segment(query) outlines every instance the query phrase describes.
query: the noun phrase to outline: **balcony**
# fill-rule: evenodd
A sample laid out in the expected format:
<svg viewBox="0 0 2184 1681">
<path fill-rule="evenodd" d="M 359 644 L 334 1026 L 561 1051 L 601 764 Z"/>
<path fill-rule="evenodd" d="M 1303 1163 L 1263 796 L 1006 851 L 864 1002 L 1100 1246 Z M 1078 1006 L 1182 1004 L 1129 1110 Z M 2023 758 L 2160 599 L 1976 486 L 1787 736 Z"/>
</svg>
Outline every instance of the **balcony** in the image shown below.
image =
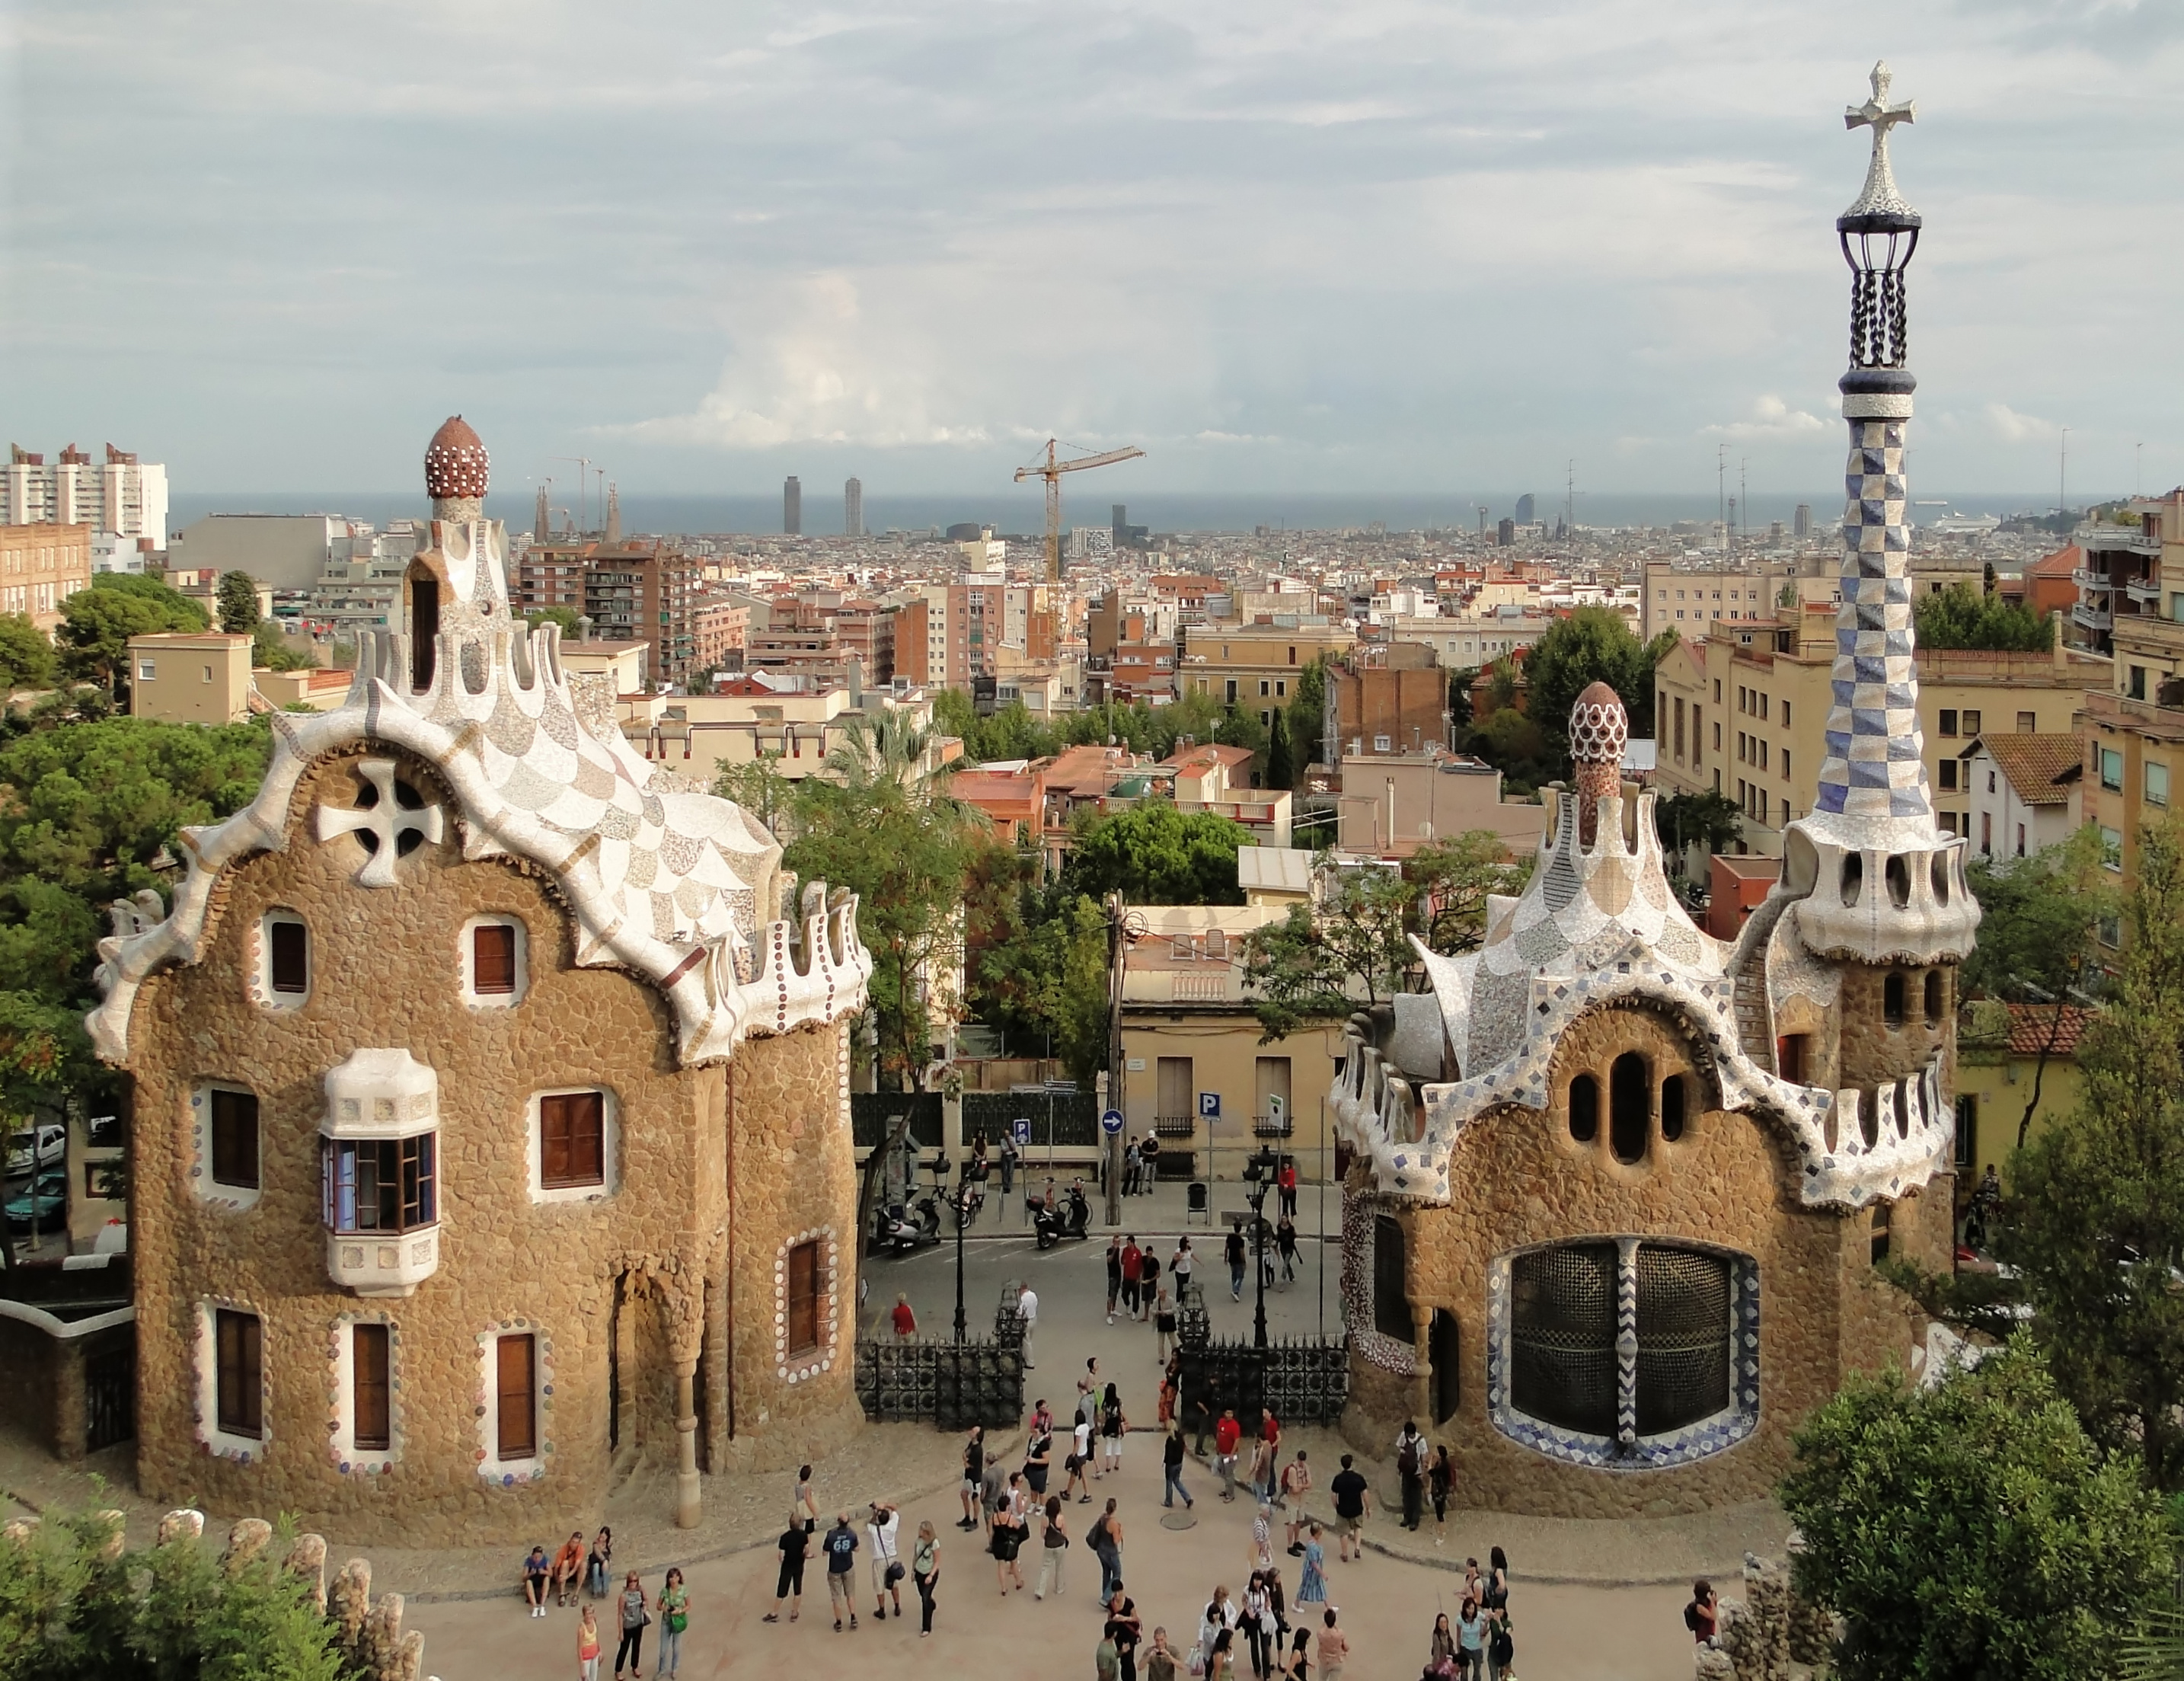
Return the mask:
<svg viewBox="0 0 2184 1681">
<path fill-rule="evenodd" d="M 2125 584 L 2126 594 L 2130 600 L 2137 603 L 2158 606 L 2162 594 L 2161 585 L 2158 578 L 2133 578 Z"/>
<path fill-rule="evenodd" d="M 2081 567 L 2073 569 L 2071 578 L 2074 584 L 2082 590 L 2090 589 L 2106 591 L 2112 588 L 2112 581 L 2109 574 L 2104 571 Z"/>
<path fill-rule="evenodd" d="M 2095 631 L 2108 631 L 2112 628 L 2114 615 L 2108 608 L 2090 606 L 2082 601 L 2073 606 L 2071 614 L 2072 622 L 2081 628 Z"/>
<path fill-rule="evenodd" d="M 2151 557 L 2159 557 L 2161 549 L 2159 539 L 2147 537 L 2142 527 L 2094 525 L 2083 528 L 2074 534 L 2074 539 L 2088 552 L 2122 550 Z"/>
<path fill-rule="evenodd" d="M 1156 1137 L 1166 1139 L 1188 1139 L 1194 1136 L 1196 1125 L 1196 1116 L 1189 1114 L 1178 1115 L 1156 1115 L 1153 1130 Z"/>
<path fill-rule="evenodd" d="M 1293 1117 L 1286 1113 L 1282 1115 L 1258 1114 L 1252 1118 L 1252 1131 L 1255 1138 L 1290 1138 L 1294 1133 Z"/>
</svg>

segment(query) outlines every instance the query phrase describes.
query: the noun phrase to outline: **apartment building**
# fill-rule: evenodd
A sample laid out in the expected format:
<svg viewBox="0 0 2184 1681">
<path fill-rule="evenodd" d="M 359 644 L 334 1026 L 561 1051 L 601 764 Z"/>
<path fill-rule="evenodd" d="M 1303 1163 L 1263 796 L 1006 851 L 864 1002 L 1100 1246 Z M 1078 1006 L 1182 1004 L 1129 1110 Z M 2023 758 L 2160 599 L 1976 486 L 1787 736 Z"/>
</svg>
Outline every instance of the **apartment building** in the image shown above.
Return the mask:
<svg viewBox="0 0 2184 1681">
<path fill-rule="evenodd" d="M 1512 606 L 1483 612 L 1390 617 L 1384 627 L 1390 641 L 1421 644 L 1432 649 L 1440 666 L 1450 671 L 1479 667 L 1535 645 L 1556 622 L 1556 615 Z"/>
<path fill-rule="evenodd" d="M 106 444 L 103 463 L 70 444 L 49 464 L 42 455 L 11 446 L 9 462 L 0 477 L 0 525 L 79 524 L 128 540 L 132 550 L 139 539 L 148 540 L 154 550 L 167 547 L 168 487 L 164 466 L 141 462 L 137 455 Z"/>
<path fill-rule="evenodd" d="M 1005 570 L 967 572 L 960 582 L 921 584 L 895 606 L 894 673 L 920 687 L 969 690 L 975 678 L 993 676 L 1006 621 L 1008 589 Z M 982 542 L 958 545 L 960 550 L 1002 549 L 1003 544 Z"/>
<path fill-rule="evenodd" d="M 639 539 L 597 545 L 589 556 L 583 577 L 583 615 L 592 621 L 593 634 L 604 639 L 642 639 L 650 644 L 649 677 L 656 684 L 683 685 L 699 667 L 693 614 L 698 599 L 699 562 L 670 542 L 656 539 Z"/>
<path fill-rule="evenodd" d="M 1287 706 L 1300 670 L 1314 661 L 1343 654 L 1355 645 L 1355 634 L 1334 624 L 1307 619 L 1291 624 L 1212 623 L 1184 629 L 1178 693 L 1208 693 L 1222 703 L 1255 712 L 1262 723 L 1270 726 L 1275 712 Z"/>
<path fill-rule="evenodd" d="M 584 579 L 587 568 L 599 546 L 596 540 L 565 537 L 541 539 L 534 538 L 516 560 L 516 611 L 526 614 L 550 607 L 564 608 L 581 617 L 585 613 Z"/>
<path fill-rule="evenodd" d="M 242 722 L 248 717 L 254 639 L 248 635 L 209 632 L 144 634 L 129 639 L 130 713 L 133 717 L 176 723 L 219 724 Z"/>
<path fill-rule="evenodd" d="M 1784 561 L 1761 561 L 1730 567 L 1697 567 L 1688 562 L 1663 560 L 1645 563 L 1640 623 L 1641 639 L 1647 640 L 1671 628 L 1689 638 L 1705 634 L 1704 627 L 1717 620 L 1740 621 L 1772 618 L 1781 589 L 1798 575 L 1795 564 Z"/>
<path fill-rule="evenodd" d="M 747 675 L 709 695 L 622 696 L 616 710 L 625 736 L 643 757 L 709 785 L 723 769 L 769 758 L 779 775 L 791 780 L 831 774 L 825 762 L 858 718 L 885 712 L 898 714 L 911 728 L 923 729 L 932 723 L 932 700 L 924 691 L 774 687 L 760 677 Z M 930 762 L 936 765 L 960 755 L 961 745 L 951 739 L 932 747 Z"/>
<path fill-rule="evenodd" d="M 1362 644 L 1326 667 L 1323 734 L 1329 753 L 1344 763 L 1357 759 L 1417 754 L 1449 743 L 1448 674 L 1435 662 L 1432 649 L 1420 643 Z"/>
<path fill-rule="evenodd" d="M 701 600 L 691 611 L 695 666 L 701 671 L 741 670 L 750 620 L 749 608 L 726 596 L 712 596 Z"/>
<path fill-rule="evenodd" d="M 0 525 L 0 614 L 27 616 L 37 628 L 50 636 L 61 621 L 59 605 L 70 595 L 90 585 L 93 528 L 86 523 L 43 523 Z"/>
<path fill-rule="evenodd" d="M 1657 666 L 1656 734 L 1658 787 L 1664 796 L 1711 789 L 1732 797 L 1744 813 L 1743 844 L 1748 852 L 1779 856 L 1782 828 L 1813 808 L 1830 701 L 1836 609 L 1813 603 L 1798 628 L 1762 626 L 1748 643 L 1725 623 L 1701 642 L 1680 642 Z M 2050 654 L 1922 649 L 1918 652 L 1919 701 L 1929 784 L 1943 834 L 1971 834 L 1971 793 L 1964 774 L 1963 749 L 1982 734 L 2052 734 L 2069 733 L 2088 684 L 2105 687 L 2109 662 L 2059 645 Z"/>
</svg>

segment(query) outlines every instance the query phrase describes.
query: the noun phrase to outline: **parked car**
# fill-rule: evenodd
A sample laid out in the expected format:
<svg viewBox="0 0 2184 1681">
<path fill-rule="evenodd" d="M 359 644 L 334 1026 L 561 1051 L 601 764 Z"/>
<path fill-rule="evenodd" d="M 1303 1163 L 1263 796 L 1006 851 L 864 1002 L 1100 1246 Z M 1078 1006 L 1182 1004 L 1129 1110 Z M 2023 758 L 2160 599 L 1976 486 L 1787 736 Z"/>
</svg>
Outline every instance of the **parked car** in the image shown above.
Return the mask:
<svg viewBox="0 0 2184 1681">
<path fill-rule="evenodd" d="M 48 1231 L 65 1225 L 67 1218 L 67 1176 L 64 1170 L 49 1170 L 40 1172 L 31 1184 L 4 1202 L 4 1216 L 8 1231 Z"/>
<path fill-rule="evenodd" d="M 66 1154 L 66 1129 L 60 1124 L 47 1124 L 12 1135 L 8 1141 L 5 1170 L 8 1176 L 27 1175 L 36 1168 L 59 1164 Z"/>
</svg>

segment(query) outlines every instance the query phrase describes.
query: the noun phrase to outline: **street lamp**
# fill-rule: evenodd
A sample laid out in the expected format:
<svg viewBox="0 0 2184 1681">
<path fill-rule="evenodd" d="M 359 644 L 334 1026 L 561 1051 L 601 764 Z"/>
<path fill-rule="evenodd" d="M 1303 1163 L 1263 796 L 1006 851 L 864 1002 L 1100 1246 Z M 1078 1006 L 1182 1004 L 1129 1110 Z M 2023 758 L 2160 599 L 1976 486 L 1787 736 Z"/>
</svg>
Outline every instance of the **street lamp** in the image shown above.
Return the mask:
<svg viewBox="0 0 2184 1681">
<path fill-rule="evenodd" d="M 967 1340 L 967 1322 L 965 1303 L 964 1241 L 972 1179 L 967 1168 L 952 1198 L 942 1191 L 942 1198 L 953 1208 L 956 1217 L 956 1302 L 954 1321 L 954 1339 L 959 1343 Z M 951 1164 L 944 1153 L 933 1164 L 936 1180 L 944 1183 L 951 1170 Z"/>
<path fill-rule="evenodd" d="M 1242 1174 L 1249 1187 L 1246 1193 L 1252 1212 L 1254 1259 L 1256 1276 L 1255 1347 L 1263 1349 L 1268 1346 L 1265 1305 L 1266 1264 L 1265 1256 L 1265 1225 L 1262 1211 L 1264 1199 L 1275 1183 L 1279 1170 L 1279 1156 L 1270 1146 L 1263 1146 L 1249 1157 Z"/>
</svg>

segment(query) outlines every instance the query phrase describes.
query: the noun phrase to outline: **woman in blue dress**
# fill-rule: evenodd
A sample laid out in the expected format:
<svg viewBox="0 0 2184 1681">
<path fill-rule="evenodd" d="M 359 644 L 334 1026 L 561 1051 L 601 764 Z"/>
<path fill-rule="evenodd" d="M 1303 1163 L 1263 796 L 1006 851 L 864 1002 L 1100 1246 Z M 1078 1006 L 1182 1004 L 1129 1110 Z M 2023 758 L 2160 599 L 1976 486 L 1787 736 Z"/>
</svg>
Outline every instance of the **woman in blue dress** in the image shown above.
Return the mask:
<svg viewBox="0 0 2184 1681">
<path fill-rule="evenodd" d="M 1324 1555 L 1321 1543 L 1322 1526 L 1316 1522 L 1312 1525 L 1304 1551 L 1301 1581 L 1296 1596 L 1299 1605 L 1324 1603 L 1328 1598 L 1323 1572 Z"/>
</svg>

